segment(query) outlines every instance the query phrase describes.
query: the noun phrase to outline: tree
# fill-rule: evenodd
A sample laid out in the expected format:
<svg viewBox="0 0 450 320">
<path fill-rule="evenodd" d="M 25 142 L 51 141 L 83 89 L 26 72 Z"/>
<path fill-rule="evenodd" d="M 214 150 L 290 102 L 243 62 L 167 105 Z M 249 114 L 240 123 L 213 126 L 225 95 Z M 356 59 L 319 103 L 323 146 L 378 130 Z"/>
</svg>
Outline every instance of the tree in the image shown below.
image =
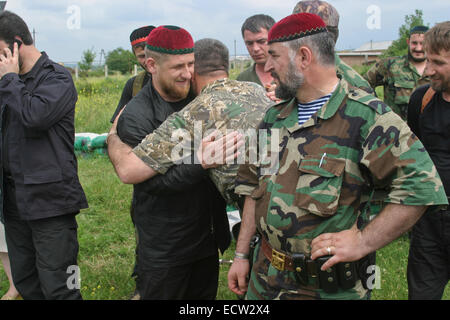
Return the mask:
<svg viewBox="0 0 450 320">
<path fill-rule="evenodd" d="M 123 74 L 132 72 L 136 63 L 137 65 L 136 59 L 134 55 L 131 51 L 120 48 L 115 49 L 115 50 L 108 52 L 106 59 L 106 64 L 110 70 L 120 71 Z"/>
<path fill-rule="evenodd" d="M 82 60 L 79 64 L 80 69 L 82 72 L 86 72 L 90 70 L 96 57 L 96 53 L 95 53 L 93 48 L 84 51 Z"/>
<path fill-rule="evenodd" d="M 399 39 L 393 41 L 390 47 L 383 53 L 382 57 L 401 56 L 406 55 L 408 51 L 408 46 L 406 42 L 409 36 L 410 29 L 416 26 L 424 25 L 423 14 L 422 10 L 415 9 L 415 14 L 405 16 L 405 22 L 399 29 Z"/>
</svg>

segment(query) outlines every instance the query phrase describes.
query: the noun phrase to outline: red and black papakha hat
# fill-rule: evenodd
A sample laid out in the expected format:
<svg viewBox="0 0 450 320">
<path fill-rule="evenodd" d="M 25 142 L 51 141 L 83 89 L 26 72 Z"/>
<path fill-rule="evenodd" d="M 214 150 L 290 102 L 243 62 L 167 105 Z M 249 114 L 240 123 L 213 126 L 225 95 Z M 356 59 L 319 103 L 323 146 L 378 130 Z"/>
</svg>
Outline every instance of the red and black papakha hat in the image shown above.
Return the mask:
<svg viewBox="0 0 450 320">
<path fill-rule="evenodd" d="M 158 52 L 168 54 L 186 54 L 194 52 L 194 42 L 192 36 L 185 29 L 175 26 L 165 25 L 167 26 L 160 26 L 156 28 L 148 35 L 147 40 L 147 49 Z"/>
<path fill-rule="evenodd" d="M 130 38 L 130 42 L 132 46 L 134 46 L 141 43 L 146 42 L 147 37 L 152 30 L 156 28 L 155 27 L 150 25 L 151 26 L 146 26 L 136 29 L 131 33 Z"/>
<path fill-rule="evenodd" d="M 293 14 L 284 18 L 275 24 L 270 30 L 268 34 L 268 43 L 281 42 L 289 41 L 297 39 L 319 33 L 328 31 L 325 23 L 319 16 L 315 14 L 305 13 L 296 13 L 298 14 Z"/>
</svg>

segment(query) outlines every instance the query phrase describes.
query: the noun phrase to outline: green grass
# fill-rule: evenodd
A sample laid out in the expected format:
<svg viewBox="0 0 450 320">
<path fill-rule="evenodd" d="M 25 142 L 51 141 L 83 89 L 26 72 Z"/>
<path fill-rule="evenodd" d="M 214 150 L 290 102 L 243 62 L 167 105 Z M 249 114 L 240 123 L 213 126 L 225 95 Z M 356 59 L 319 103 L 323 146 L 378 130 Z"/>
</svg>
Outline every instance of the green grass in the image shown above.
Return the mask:
<svg viewBox="0 0 450 320">
<path fill-rule="evenodd" d="M 130 277 L 134 263 L 135 237 L 129 211 L 132 187 L 120 183 L 107 156 L 96 155 L 88 158 L 79 157 L 79 177 L 89 202 L 89 209 L 83 210 L 78 216 L 78 234 L 80 246 L 79 257 L 79 264 L 81 272 L 81 291 L 85 300 L 122 300 L 130 297 L 134 289 L 134 280 Z M 92 79 L 82 80 L 76 84 L 79 91 L 79 99 L 76 109 L 76 132 L 105 133 L 111 128 L 109 121 L 117 105 L 126 77 L 118 77 L 110 79 Z M 406 268 L 409 244 L 408 238 L 404 236 L 377 252 L 377 263 L 381 272 L 381 287 L 373 291 L 372 300 L 402 300 L 407 298 Z M 237 297 L 227 288 L 227 274 L 230 266 L 224 263 L 220 268 L 218 300 L 233 300 Z M 5 273 L 0 271 L 0 295 L 4 294 L 8 288 L 8 282 Z M 233 243 L 222 258 L 226 260 L 232 260 L 235 244 Z M 447 286 L 444 296 L 446 300 L 450 300 L 450 287 Z"/>
</svg>

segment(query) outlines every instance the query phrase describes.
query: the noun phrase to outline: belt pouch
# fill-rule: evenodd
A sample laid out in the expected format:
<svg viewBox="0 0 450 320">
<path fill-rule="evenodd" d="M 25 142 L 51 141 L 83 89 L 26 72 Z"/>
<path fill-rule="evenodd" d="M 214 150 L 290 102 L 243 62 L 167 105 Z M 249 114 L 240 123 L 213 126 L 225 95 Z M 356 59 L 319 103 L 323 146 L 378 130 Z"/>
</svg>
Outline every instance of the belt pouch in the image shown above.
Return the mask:
<svg viewBox="0 0 450 320">
<path fill-rule="evenodd" d="M 291 255 L 292 259 L 294 271 L 295 276 L 299 284 L 306 285 L 308 284 L 308 275 L 306 267 L 306 258 L 304 254 L 295 253 Z"/>
<path fill-rule="evenodd" d="M 320 288 L 323 290 L 327 293 L 336 293 L 338 290 L 338 282 L 336 270 L 334 266 L 324 271 L 320 270 L 321 266 L 332 256 L 325 256 L 317 258 Z"/>
<path fill-rule="evenodd" d="M 357 275 L 356 270 L 355 263 L 349 262 L 346 262 L 342 263 L 338 263 L 336 267 L 338 276 L 338 280 L 340 285 L 342 289 L 350 289 L 354 287 L 357 279 Z"/>
</svg>

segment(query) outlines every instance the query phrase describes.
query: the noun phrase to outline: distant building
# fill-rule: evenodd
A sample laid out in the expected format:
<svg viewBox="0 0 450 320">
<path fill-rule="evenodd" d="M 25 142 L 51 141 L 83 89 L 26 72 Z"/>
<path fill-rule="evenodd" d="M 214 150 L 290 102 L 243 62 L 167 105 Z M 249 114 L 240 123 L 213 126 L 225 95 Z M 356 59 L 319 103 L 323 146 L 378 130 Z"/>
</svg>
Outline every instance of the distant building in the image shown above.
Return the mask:
<svg viewBox="0 0 450 320">
<path fill-rule="evenodd" d="M 346 50 L 337 52 L 338 56 L 346 63 L 351 66 L 358 65 L 365 65 L 370 64 L 379 60 L 379 56 L 386 50 L 387 50 L 392 43 L 392 41 L 385 41 L 377 42 L 371 41 L 364 44 L 358 48 L 354 50 Z"/>
</svg>

